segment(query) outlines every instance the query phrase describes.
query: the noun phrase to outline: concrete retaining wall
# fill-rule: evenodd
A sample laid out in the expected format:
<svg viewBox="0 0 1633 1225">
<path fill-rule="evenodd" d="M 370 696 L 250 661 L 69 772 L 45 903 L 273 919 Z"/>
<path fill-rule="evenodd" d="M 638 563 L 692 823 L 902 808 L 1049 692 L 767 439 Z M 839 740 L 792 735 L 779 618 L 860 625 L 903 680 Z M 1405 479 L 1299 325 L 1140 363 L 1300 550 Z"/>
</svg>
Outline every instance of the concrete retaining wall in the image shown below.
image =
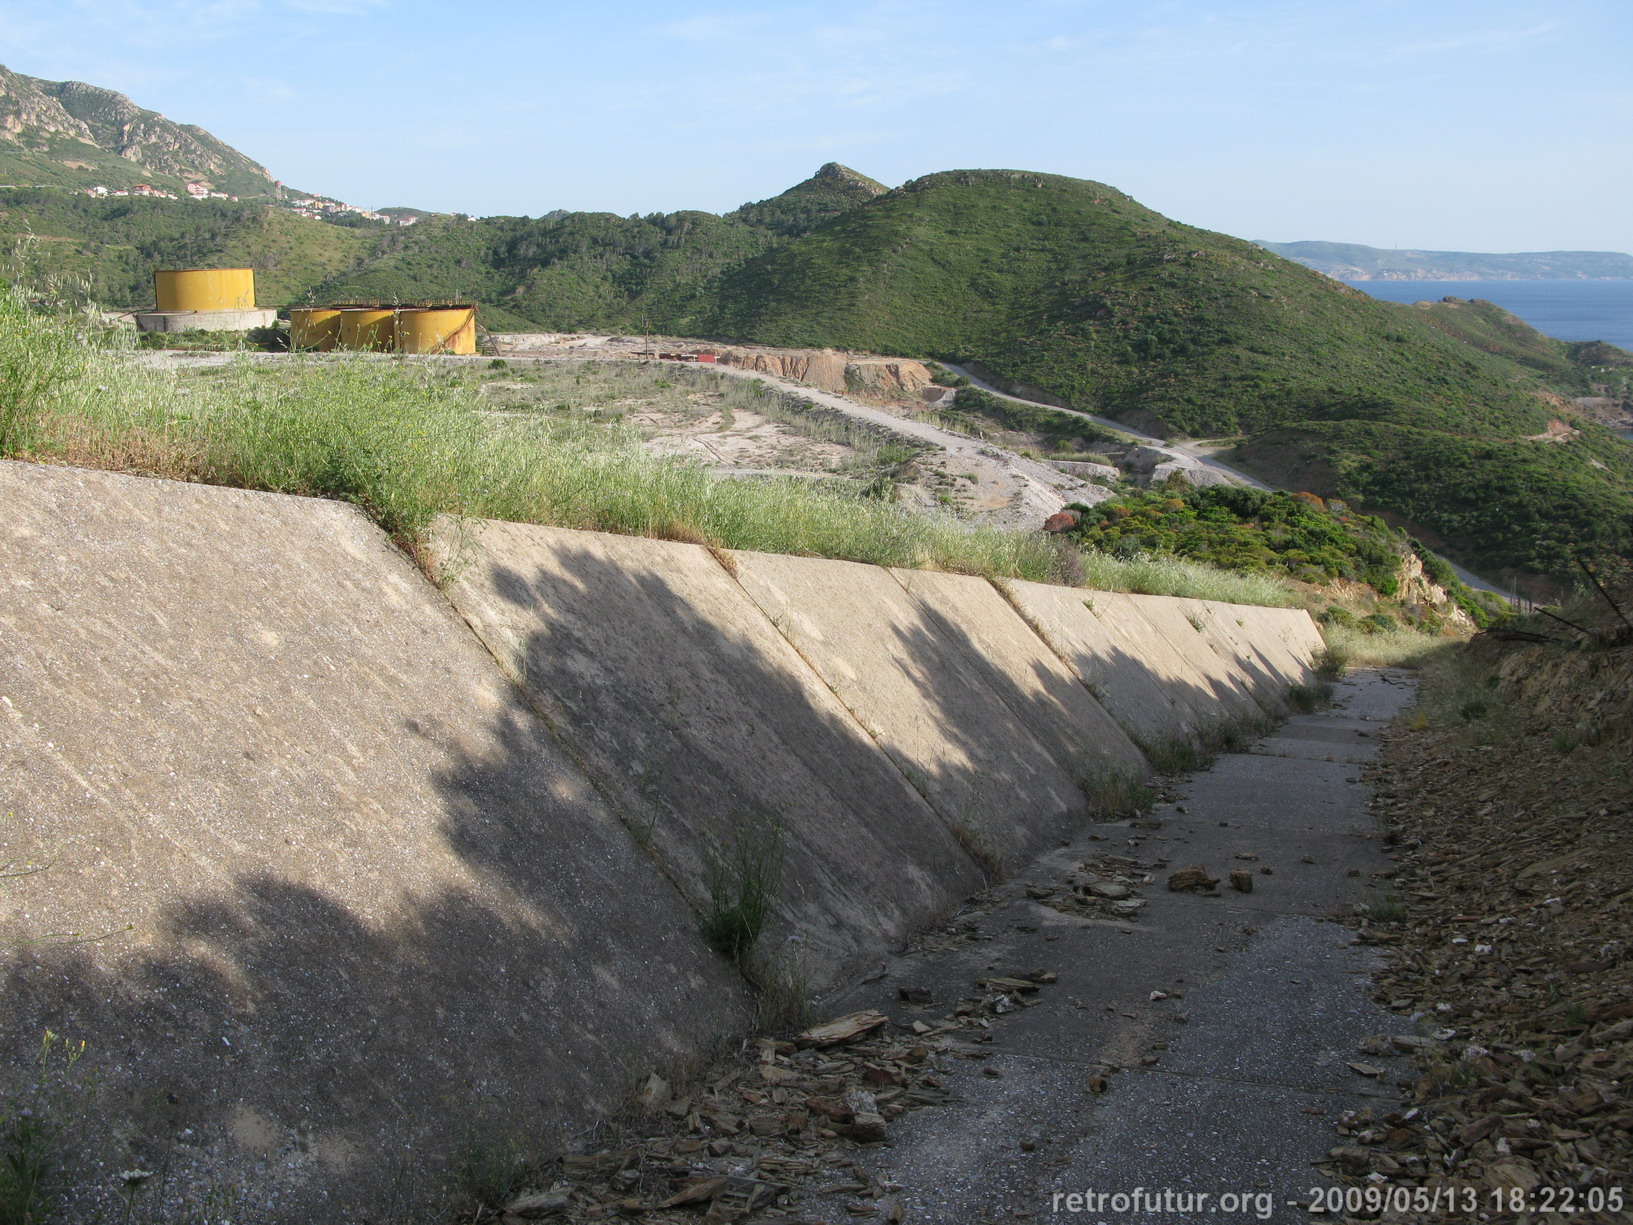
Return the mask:
<svg viewBox="0 0 1633 1225">
<path fill-rule="evenodd" d="M 0 861 L 39 872 L 7 880 L 0 932 L 0 1070 L 11 1093 L 36 1080 L 31 1058 L 47 1029 L 89 1045 L 75 1075 L 98 1077 L 92 1159 L 106 1163 L 71 1218 L 86 1221 L 118 1169 L 170 1167 L 178 1185 L 243 1194 L 242 1220 L 349 1220 L 401 1190 L 402 1168 L 432 1172 L 466 1139 L 569 1134 L 614 1105 L 637 1076 L 692 1055 L 745 1021 L 750 999 L 734 971 L 699 940 L 694 916 L 436 590 L 358 511 L 337 503 L 13 463 L 0 466 Z"/>
<path fill-rule="evenodd" d="M 1096 608 L 1104 617 L 1118 601 L 1125 601 L 1131 615 L 1141 615 L 1174 650 L 1198 687 L 1183 690 L 1196 695 L 1201 717 L 1220 722 L 1249 725 L 1264 720 L 1270 713 L 1256 698 L 1253 685 L 1239 663 L 1235 649 L 1220 650 L 1220 634 L 1208 632 L 1208 618 L 1195 605 L 1201 603 L 1164 596 L 1106 595 L 1095 597 Z"/>
<path fill-rule="evenodd" d="M 981 886 L 981 873 L 947 827 L 708 550 L 685 544 L 516 524 L 482 523 L 443 529 L 436 548 L 450 599 L 510 674 L 584 761 L 686 896 L 702 910 L 713 878 L 742 853 L 781 852 L 778 919 L 765 946 L 820 988 L 847 964 L 880 953 Z"/>
<path fill-rule="evenodd" d="M 1182 669 L 1174 662 L 1172 649 L 1162 643 L 1160 664 L 1148 664 L 1140 652 L 1161 641 L 1152 629 L 1137 616 L 1101 618 L 1096 611 L 1106 593 L 1017 581 L 1002 585 L 1006 595 L 1030 626 L 1074 671 L 1093 696 L 1145 752 L 1160 754 L 1174 744 L 1200 745 L 1203 729 L 1198 712 L 1201 695 L 1183 691 L 1201 688 L 1194 675 L 1181 679 Z"/>
<path fill-rule="evenodd" d="M 1019 861 L 1091 813 L 1079 783 L 1033 737 L 995 682 L 994 672 L 971 664 L 967 651 L 886 569 L 853 563 L 763 554 L 733 553 L 736 578 L 761 609 L 968 847 L 990 867 Z"/>
<path fill-rule="evenodd" d="M 77 1215 L 115 1211 L 106 1171 L 168 1164 L 176 1188 L 237 1192 L 240 1220 L 356 1219 L 381 1202 L 432 1202 L 449 1152 L 462 1139 L 556 1146 L 610 1109 L 646 1072 L 683 1063 L 745 1027 L 752 998 L 740 973 L 701 936 L 710 887 L 775 840 L 781 860 L 774 921 L 755 952 L 762 966 L 826 983 L 939 918 L 1003 862 L 1018 863 L 1092 816 L 1104 783 L 1148 771 L 1139 746 L 1188 741 L 1307 675 L 1313 628 L 1303 613 L 1204 605 L 1215 625 L 1196 629 L 1182 601 L 1150 613 L 1141 598 L 856 565 L 508 524 L 442 525 L 432 550 L 445 590 L 435 588 L 357 512 L 336 503 L 0 462 L 0 853 L 15 872 L 0 929 L 0 1092 L 41 1082 L 29 1058 L 47 1028 L 90 1045 L 70 1080 L 93 1069 L 102 1087 L 81 1102 L 93 1142 Z"/>
<path fill-rule="evenodd" d="M 972 577 L 923 571 L 894 569 L 893 574 L 928 612 L 943 636 L 956 643 L 990 688 L 1001 695 L 1037 741 L 1085 790 L 1092 792 L 1119 780 L 1141 780 L 1151 768 L 1136 744 L 1079 681 L 1072 669 L 1032 630 L 990 581 Z"/>
</svg>

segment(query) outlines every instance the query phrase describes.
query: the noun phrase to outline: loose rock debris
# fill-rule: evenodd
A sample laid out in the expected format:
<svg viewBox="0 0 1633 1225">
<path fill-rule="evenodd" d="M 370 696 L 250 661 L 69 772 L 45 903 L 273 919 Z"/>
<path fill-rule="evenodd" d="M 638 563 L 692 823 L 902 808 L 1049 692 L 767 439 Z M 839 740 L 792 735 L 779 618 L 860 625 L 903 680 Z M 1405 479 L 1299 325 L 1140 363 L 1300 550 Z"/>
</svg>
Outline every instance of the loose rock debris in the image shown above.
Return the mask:
<svg viewBox="0 0 1633 1225">
<path fill-rule="evenodd" d="M 900 1223 L 906 1215 L 892 1185 L 876 1180 L 866 1167 L 868 1149 L 889 1142 L 891 1124 L 910 1111 L 956 1101 L 944 1083 L 954 1059 L 985 1060 L 990 1027 L 1007 1015 L 1041 1002 L 1038 995 L 1058 977 L 1048 970 L 987 975 L 974 983 L 975 990 L 940 1017 L 896 1021 L 874 1010 L 850 1014 L 807 1029 L 788 1040 L 763 1036 L 689 1086 L 677 1087 L 653 1073 L 636 1096 L 638 1115 L 618 1131 L 616 1147 L 562 1157 L 540 1175 L 548 1188 L 530 1188 L 500 1204 L 470 1205 L 461 1219 L 474 1225 L 638 1219 L 651 1225 L 732 1225 L 752 1221 L 813 1225 L 834 1216 L 801 1212 L 803 1200 L 840 1197 L 846 1218 Z M 928 990 L 906 988 L 915 1003 L 928 1004 Z"/>
<path fill-rule="evenodd" d="M 1028 887 L 1027 896 L 1037 899 L 1058 912 L 1074 916 L 1132 922 L 1138 920 L 1146 903 L 1139 892 L 1155 880 L 1155 865 L 1148 866 L 1131 857 L 1114 854 L 1103 854 L 1081 864 L 1066 889 Z"/>
<path fill-rule="evenodd" d="M 1361 1045 L 1360 1055 L 1407 1054 L 1416 1067 L 1399 1110 L 1353 1112 L 1339 1118 L 1340 1139 L 1323 1170 L 1364 1186 L 1477 1188 L 1481 1213 L 1363 1213 L 1384 1221 L 1482 1221 L 1556 1225 L 1633 1220 L 1633 889 L 1628 888 L 1633 871 L 1633 789 L 1625 741 L 1560 748 L 1561 736 L 1602 691 L 1590 685 L 1558 686 L 1558 712 L 1548 712 L 1547 668 L 1581 670 L 1604 660 L 1542 653 L 1538 669 L 1511 657 L 1502 662 L 1509 679 L 1542 686 L 1542 701 L 1505 719 L 1393 732 L 1374 782 L 1395 867 L 1387 876 L 1396 891 L 1385 913 L 1362 916 L 1358 939 L 1387 951 L 1389 963 L 1375 978 L 1378 1002 L 1413 1018 L 1417 1032 L 1374 1037 Z M 1571 1212 L 1493 1210 L 1492 1191 L 1505 1190 L 1534 1205 L 1570 1206 Z M 1624 648 L 1619 669 L 1603 668 L 1625 689 L 1630 661 Z M 1623 1192 L 1619 1209 L 1604 1198 L 1613 1187 Z"/>
<path fill-rule="evenodd" d="M 1193 865 L 1178 870 L 1170 874 L 1167 881 L 1167 886 L 1170 891 L 1207 893 L 1213 891 L 1220 882 L 1216 877 L 1211 876 L 1204 865 Z"/>
</svg>

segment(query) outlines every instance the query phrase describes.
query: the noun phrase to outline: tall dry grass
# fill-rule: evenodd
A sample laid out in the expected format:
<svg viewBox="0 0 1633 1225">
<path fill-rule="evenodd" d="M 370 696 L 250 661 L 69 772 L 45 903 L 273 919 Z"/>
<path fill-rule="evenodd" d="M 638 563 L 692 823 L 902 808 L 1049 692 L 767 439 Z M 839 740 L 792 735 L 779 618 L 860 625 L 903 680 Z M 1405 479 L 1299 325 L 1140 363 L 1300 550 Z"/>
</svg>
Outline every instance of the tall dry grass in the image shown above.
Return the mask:
<svg viewBox="0 0 1633 1225">
<path fill-rule="evenodd" d="M 0 290 L 0 455 L 352 502 L 411 550 L 440 514 L 479 517 L 692 541 L 726 548 L 838 558 L 878 564 L 1255 604 L 1288 605 L 1289 591 L 1271 579 L 1176 560 L 1122 559 L 1064 549 L 1044 535 L 976 526 L 947 515 L 926 515 L 849 490 L 795 479 L 719 480 L 694 461 L 650 456 L 634 432 L 570 415 L 497 420 L 474 383 L 444 377 L 434 363 L 229 355 L 219 367 L 179 370 L 147 358 L 89 316 L 77 320 L 30 309 L 21 292 Z M 766 412 L 765 398 L 748 389 L 756 411 Z M 771 415 L 794 412 L 779 401 Z"/>
</svg>

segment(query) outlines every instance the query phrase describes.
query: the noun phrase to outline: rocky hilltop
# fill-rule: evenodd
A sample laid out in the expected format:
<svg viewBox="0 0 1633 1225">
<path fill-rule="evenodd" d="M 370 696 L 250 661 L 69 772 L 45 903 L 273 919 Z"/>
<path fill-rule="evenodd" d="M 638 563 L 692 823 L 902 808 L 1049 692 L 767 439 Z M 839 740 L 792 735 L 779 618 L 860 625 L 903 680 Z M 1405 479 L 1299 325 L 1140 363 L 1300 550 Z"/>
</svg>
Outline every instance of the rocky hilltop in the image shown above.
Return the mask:
<svg viewBox="0 0 1633 1225">
<path fill-rule="evenodd" d="M 267 169 L 196 125 L 177 124 L 157 112 L 141 108 L 121 93 L 80 82 L 54 82 L 26 76 L 0 66 L 0 175 L 12 182 L 69 186 L 89 185 L 126 186 L 138 180 L 171 186 L 200 181 L 238 195 L 266 195 L 273 181 Z"/>
</svg>

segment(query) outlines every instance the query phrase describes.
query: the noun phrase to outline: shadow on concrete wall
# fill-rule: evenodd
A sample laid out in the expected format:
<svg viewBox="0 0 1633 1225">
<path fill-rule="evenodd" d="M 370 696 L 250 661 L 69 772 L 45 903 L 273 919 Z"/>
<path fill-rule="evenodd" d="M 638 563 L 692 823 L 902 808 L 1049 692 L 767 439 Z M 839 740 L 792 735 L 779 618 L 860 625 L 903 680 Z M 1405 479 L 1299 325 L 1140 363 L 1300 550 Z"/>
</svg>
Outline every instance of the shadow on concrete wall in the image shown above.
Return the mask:
<svg viewBox="0 0 1633 1225">
<path fill-rule="evenodd" d="M 141 932 L 83 944 L 42 941 L 12 951 L 4 970 L 3 1021 L 12 1098 L 62 1130 L 54 1145 L 72 1177 L 71 1219 L 119 1218 L 117 1170 L 153 1170 L 140 1220 L 184 1220 L 208 1198 L 235 1221 L 424 1221 L 449 1190 L 448 1169 L 461 1146 L 542 1153 L 560 1149 L 655 1068 L 682 1065 L 749 1022 L 749 997 L 733 968 L 699 942 L 693 917 L 613 818 L 558 768 L 562 751 L 519 699 L 496 716 L 492 752 L 476 757 L 423 741 L 406 725 L 394 733 L 451 766 L 437 771 L 444 838 L 475 875 L 401 903 L 390 875 L 406 867 L 391 843 L 408 831 L 381 824 L 379 893 L 340 894 L 225 863 L 194 892 L 170 887 L 157 919 Z M 80 1065 L 39 1074 L 28 1058 L 46 1030 L 89 1044 Z M 26 914 L 31 895 L 80 867 L 71 853 L 45 873 L 7 883 L 10 903 Z M 186 821 L 172 819 L 151 838 L 184 859 Z M 276 825 L 282 795 L 243 796 Z M 326 745 L 290 768 L 325 770 Z"/>
<path fill-rule="evenodd" d="M 491 544 L 451 589 L 454 599 L 675 883 L 700 911 L 707 906 L 711 868 L 737 829 L 775 827 L 782 831 L 784 855 L 774 921 L 761 951 L 802 974 L 814 990 L 940 919 L 997 867 L 1015 866 L 1096 815 L 1096 804 L 1127 799 L 1114 770 L 1093 778 L 1052 756 L 1028 728 L 1054 725 L 1066 736 L 1104 734 L 1104 724 L 1084 728 L 1060 674 L 1039 664 L 1035 688 L 975 663 L 981 652 L 966 633 L 907 596 L 917 619 L 893 633 L 887 647 L 896 676 L 887 682 L 913 694 L 917 737 L 934 752 L 885 751 L 865 727 L 879 712 L 846 710 L 846 686 L 827 687 L 723 568 L 673 582 L 656 568 L 636 570 L 593 549 L 562 546 L 559 534 L 539 535 L 550 543 L 545 561 L 525 562 L 515 539 Z M 1119 651 L 1115 667 L 1139 667 L 1139 661 Z"/>
<path fill-rule="evenodd" d="M 29 1049 L 45 1029 L 88 1042 L 98 1086 L 75 1106 L 59 1100 L 63 1147 L 104 1163 L 77 1168 L 76 1215 L 112 1206 L 118 1168 L 160 1170 L 171 1185 L 148 1189 L 154 1219 L 208 1194 L 244 1196 L 233 1220 L 422 1219 L 452 1152 L 465 1139 L 547 1153 L 565 1145 L 653 1067 L 681 1063 L 747 1023 L 745 990 L 727 961 L 701 944 L 695 911 L 706 894 L 711 841 L 740 821 L 778 823 L 787 831 L 785 878 L 768 947 L 808 956 L 825 980 L 938 919 L 982 877 L 949 828 L 971 814 L 932 811 L 921 798 L 1035 788 L 1023 758 L 1049 759 L 1021 724 L 1068 717 L 1062 702 L 966 670 L 950 681 L 939 661 L 976 648 L 952 627 L 926 616 L 893 646 L 903 676 L 930 709 L 948 752 L 911 785 L 854 719 L 811 696 L 810 679 L 697 612 L 671 584 L 580 551 L 561 556 L 559 573 L 496 569 L 492 585 L 522 616 L 571 596 L 578 613 L 542 621 L 517 648 L 529 696 L 619 811 L 626 833 L 558 768 L 560 745 L 520 696 L 494 715 L 485 752 L 427 739 L 421 759 L 443 804 L 441 836 L 476 882 L 428 891 L 403 913 L 280 878 L 273 867 L 239 873 L 218 864 L 228 884 L 172 891 L 153 930 L 87 945 L 40 943 L 12 953 L 4 977 L 4 1033 L 13 1050 Z M 1090 811 L 1081 794 L 1050 805 L 1017 804 L 1005 837 L 1014 857 L 1064 834 Z M 282 795 L 246 791 L 247 827 L 278 819 Z M 287 769 L 322 771 L 331 747 L 317 744 Z M 379 828 L 381 872 L 391 873 L 396 828 Z M 407 721 L 388 732 L 412 744 L 426 732 Z M 201 745 L 193 768 L 210 770 L 218 755 Z M 18 1093 L 43 1080 L 28 1073 L 11 1081 Z M 32 883 L 17 881 L 12 896 L 25 905 Z"/>
</svg>

